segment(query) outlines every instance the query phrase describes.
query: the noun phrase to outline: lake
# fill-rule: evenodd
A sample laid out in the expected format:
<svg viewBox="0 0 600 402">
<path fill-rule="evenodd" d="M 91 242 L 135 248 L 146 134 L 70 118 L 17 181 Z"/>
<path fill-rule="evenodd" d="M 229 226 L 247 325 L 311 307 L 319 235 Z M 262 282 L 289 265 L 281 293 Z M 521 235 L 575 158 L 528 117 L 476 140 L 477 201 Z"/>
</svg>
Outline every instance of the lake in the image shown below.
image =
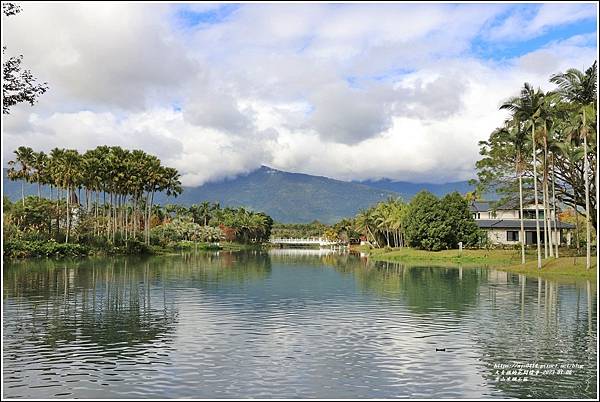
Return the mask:
<svg viewBox="0 0 600 402">
<path fill-rule="evenodd" d="M 315 250 L 273 250 L 269 252 L 221 252 L 152 257 L 23 261 L 3 265 L 3 393 L 5 398 L 413 398 L 597 398 L 597 321 L 596 284 L 586 280 L 558 282 L 482 268 L 411 267 L 400 264 L 368 261 L 359 255 Z"/>
</svg>

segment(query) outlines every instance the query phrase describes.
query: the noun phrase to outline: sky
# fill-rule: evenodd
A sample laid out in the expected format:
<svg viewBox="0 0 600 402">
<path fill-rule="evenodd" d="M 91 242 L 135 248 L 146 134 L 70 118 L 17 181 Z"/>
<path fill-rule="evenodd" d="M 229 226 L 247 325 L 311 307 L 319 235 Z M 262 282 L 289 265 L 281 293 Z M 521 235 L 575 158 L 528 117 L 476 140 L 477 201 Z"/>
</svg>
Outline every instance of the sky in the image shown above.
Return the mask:
<svg viewBox="0 0 600 402">
<path fill-rule="evenodd" d="M 325 176 L 343 180 L 389 179 L 416 182 L 440 183 L 474 178 L 480 140 L 484 140 L 508 115 L 497 108 L 507 98 L 516 94 L 525 81 L 549 91 L 549 77 L 570 68 L 586 69 L 597 57 L 597 5 L 593 3 L 505 3 L 493 4 L 443 3 L 383 4 L 154 3 L 148 4 L 22 3 L 22 13 L 2 19 L 2 38 L 6 56 L 24 54 L 23 64 L 50 87 L 35 106 L 24 104 L 12 107 L 10 115 L 3 115 L 3 165 L 12 158 L 12 151 L 22 144 L 44 152 L 58 146 L 83 151 L 103 144 L 143 150 L 158 156 L 165 165 L 179 169 L 184 186 L 194 186 L 243 174 L 265 165 L 281 170 Z"/>
</svg>

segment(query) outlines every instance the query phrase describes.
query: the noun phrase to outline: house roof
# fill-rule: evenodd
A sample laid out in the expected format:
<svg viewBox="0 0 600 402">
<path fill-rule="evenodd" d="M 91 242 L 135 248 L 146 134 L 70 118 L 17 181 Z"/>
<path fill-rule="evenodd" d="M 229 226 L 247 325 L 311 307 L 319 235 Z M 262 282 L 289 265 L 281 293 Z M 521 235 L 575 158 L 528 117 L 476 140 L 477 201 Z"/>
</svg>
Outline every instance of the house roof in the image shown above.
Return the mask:
<svg viewBox="0 0 600 402">
<path fill-rule="evenodd" d="M 517 210 L 520 208 L 518 200 L 507 200 L 502 205 L 497 205 L 498 201 L 473 201 L 469 207 L 472 212 L 484 212 L 496 210 Z M 524 200 L 524 207 L 527 209 L 531 209 L 531 205 L 535 202 L 532 200 Z"/>
<path fill-rule="evenodd" d="M 485 212 L 493 210 L 512 210 L 519 208 L 518 202 L 515 206 L 513 202 L 507 202 L 502 205 L 494 205 L 495 201 L 473 201 L 470 206 L 470 210 L 473 212 Z"/>
<path fill-rule="evenodd" d="M 495 220 L 477 220 L 475 221 L 480 228 L 492 228 L 509 229 L 513 229 L 520 230 L 520 220 L 497 219 Z M 523 220 L 524 229 L 536 229 L 536 220 Z M 564 222 L 557 221 L 557 228 L 562 229 L 571 229 L 575 228 L 575 225 Z M 544 220 L 539 220 L 541 230 L 544 226 Z M 555 223 L 551 222 L 551 227 L 554 228 L 554 224 Z"/>
<path fill-rule="evenodd" d="M 486 201 L 473 201 L 470 206 L 470 210 L 474 212 L 482 212 L 489 211 L 490 209 L 490 203 Z"/>
</svg>

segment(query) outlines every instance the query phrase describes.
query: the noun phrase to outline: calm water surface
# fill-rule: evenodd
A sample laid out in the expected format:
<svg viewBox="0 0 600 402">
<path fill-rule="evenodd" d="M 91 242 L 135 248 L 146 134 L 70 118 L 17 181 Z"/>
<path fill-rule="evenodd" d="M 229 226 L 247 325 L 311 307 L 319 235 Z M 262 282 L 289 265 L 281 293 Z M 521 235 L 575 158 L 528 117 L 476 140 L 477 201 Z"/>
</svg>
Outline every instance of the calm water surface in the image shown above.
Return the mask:
<svg viewBox="0 0 600 402">
<path fill-rule="evenodd" d="M 372 263 L 355 255 L 295 250 L 275 250 L 270 253 L 219 253 L 163 257 L 96 259 L 77 261 L 30 261 L 5 265 L 3 272 L 3 396 L 10 398 L 115 398 L 172 397 L 218 398 L 270 397 L 287 398 L 515 398 L 596 398 L 597 321 L 596 285 L 587 281 L 561 283 L 481 268 L 475 269 L 416 267 L 387 263 Z M 569 375 L 542 371 L 535 375 L 501 374 L 501 364 L 578 364 Z M 513 377 L 527 378 L 528 382 L 508 381 Z"/>
</svg>

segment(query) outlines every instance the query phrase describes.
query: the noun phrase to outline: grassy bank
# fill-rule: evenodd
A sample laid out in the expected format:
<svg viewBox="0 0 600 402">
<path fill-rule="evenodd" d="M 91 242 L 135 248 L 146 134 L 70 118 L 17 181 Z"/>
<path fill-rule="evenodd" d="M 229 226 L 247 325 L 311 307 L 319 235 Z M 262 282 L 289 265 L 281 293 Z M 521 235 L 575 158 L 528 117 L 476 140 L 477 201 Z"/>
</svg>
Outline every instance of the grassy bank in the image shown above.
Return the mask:
<svg viewBox="0 0 600 402">
<path fill-rule="evenodd" d="M 558 277 L 577 277 L 591 279 L 596 279 L 596 256 L 593 257 L 591 270 L 585 270 L 585 257 L 576 257 L 571 256 L 558 258 L 550 258 L 542 261 L 542 270 L 538 269 L 535 250 L 527 250 L 526 255 L 526 264 L 521 264 L 520 250 L 465 250 L 461 253 L 457 250 L 446 250 L 435 252 L 407 248 L 386 250 L 380 249 L 357 248 L 356 251 L 367 252 L 372 260 L 399 262 L 410 264 L 424 264 L 438 266 L 453 266 L 460 265 L 464 267 L 486 266 L 501 270 L 530 275 L 538 275 Z"/>
</svg>

